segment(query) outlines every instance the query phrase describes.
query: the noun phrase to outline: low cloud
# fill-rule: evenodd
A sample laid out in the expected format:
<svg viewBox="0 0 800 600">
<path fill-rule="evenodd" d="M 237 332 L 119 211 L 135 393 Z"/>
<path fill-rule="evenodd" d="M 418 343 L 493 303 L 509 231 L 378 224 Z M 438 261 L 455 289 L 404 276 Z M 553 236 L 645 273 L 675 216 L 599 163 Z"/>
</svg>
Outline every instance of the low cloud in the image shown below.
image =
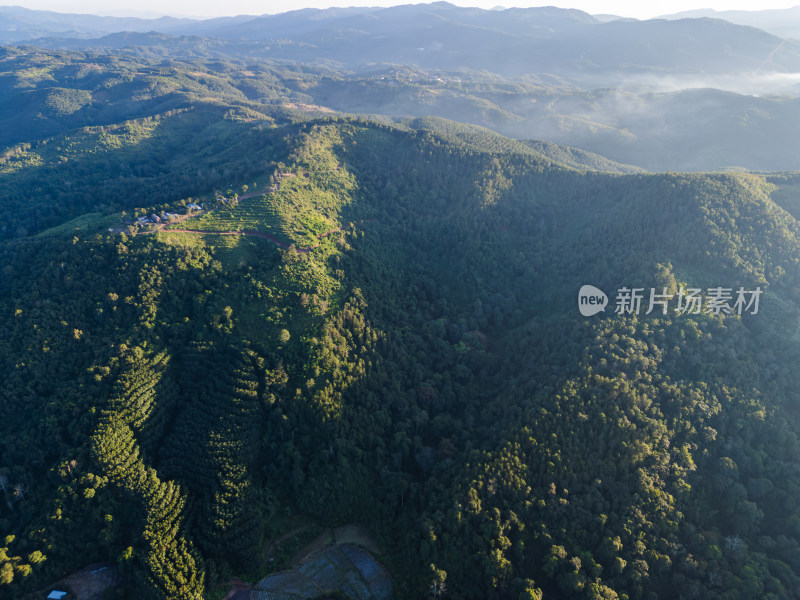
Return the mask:
<svg viewBox="0 0 800 600">
<path fill-rule="evenodd" d="M 638 92 L 674 92 L 690 89 L 714 89 L 752 96 L 761 96 L 775 94 L 784 94 L 800 96 L 800 73 L 751 72 L 747 73 L 705 75 L 693 74 L 671 74 L 665 75 L 645 74 L 632 76 L 625 73 L 613 78 L 615 87 Z M 606 88 L 610 84 L 606 75 L 597 83 Z"/>
</svg>

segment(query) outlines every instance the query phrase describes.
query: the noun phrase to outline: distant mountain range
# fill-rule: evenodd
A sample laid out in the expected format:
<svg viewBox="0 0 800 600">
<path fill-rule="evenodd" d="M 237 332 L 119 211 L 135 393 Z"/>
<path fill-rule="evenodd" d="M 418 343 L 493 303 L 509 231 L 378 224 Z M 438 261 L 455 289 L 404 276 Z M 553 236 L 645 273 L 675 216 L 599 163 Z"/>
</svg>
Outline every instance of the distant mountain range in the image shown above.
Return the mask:
<svg viewBox="0 0 800 600">
<path fill-rule="evenodd" d="M 130 17 L 100 16 L 88 14 L 72 14 L 48 11 L 33 10 L 16 6 L 0 6 L 0 43 L 7 44 L 33 40 L 38 38 L 54 36 L 80 39 L 97 38 L 113 33 L 128 31 L 135 32 L 148 32 L 153 31 L 166 32 L 194 26 L 201 30 L 204 23 L 215 28 L 252 19 L 253 17 L 234 17 L 204 21 L 195 19 L 164 17 L 154 19 Z"/>
<path fill-rule="evenodd" d="M 711 9 L 701 9 L 686 11 L 664 16 L 667 19 L 704 18 L 722 19 L 735 24 L 755 27 L 781 37 L 794 38 L 800 39 L 800 5 L 790 8 L 753 11 L 734 10 L 718 11 Z"/>
<path fill-rule="evenodd" d="M 122 31 L 147 31 L 160 30 L 181 23 L 181 19 L 166 17 L 155 19 L 104 17 L 93 15 L 66 14 L 54 12 L 33 10 L 14 6 L 2 6 L 0 10 L 0 43 L 6 44 L 32 40 L 40 37 L 53 36 L 84 38 L 99 37 L 110 33 Z"/>
<path fill-rule="evenodd" d="M 202 20 L 163 18 L 155 20 L 71 15 L 14 8 L 0 8 L 0 43 L 36 42 L 51 47 L 85 48 L 103 46 L 114 40 L 95 39 L 121 32 L 154 32 L 176 36 L 203 36 L 224 41 L 221 52 L 302 61 L 334 61 L 359 70 L 380 63 L 413 65 L 431 69 L 480 69 L 508 76 L 520 76 L 532 73 L 557 73 L 574 81 L 595 80 L 598 73 L 607 85 L 610 73 L 623 72 L 636 75 L 647 73 L 734 73 L 742 71 L 800 72 L 800 42 L 783 40 L 769 33 L 718 19 L 620 20 L 605 22 L 582 11 L 550 7 L 491 10 L 458 7 L 443 1 L 430 4 L 380 8 L 306 9 L 256 17 L 247 16 Z"/>
</svg>

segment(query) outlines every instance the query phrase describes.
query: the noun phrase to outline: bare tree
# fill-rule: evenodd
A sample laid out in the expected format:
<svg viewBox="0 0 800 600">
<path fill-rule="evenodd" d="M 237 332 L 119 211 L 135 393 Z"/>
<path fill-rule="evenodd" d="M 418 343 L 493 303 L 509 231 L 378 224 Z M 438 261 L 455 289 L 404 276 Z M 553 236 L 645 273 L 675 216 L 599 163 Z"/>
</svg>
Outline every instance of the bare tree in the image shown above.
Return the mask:
<svg viewBox="0 0 800 600">
<path fill-rule="evenodd" d="M 708 573 L 708 582 L 710 586 L 715 587 L 719 585 L 720 578 L 718 570 L 710 570 Z"/>
<path fill-rule="evenodd" d="M 429 591 L 433 597 L 438 598 L 445 594 L 447 590 L 446 583 L 435 580 L 431 580 L 429 587 Z"/>
<path fill-rule="evenodd" d="M 447 575 L 446 571 L 436 568 L 434 564 L 430 564 L 430 569 L 432 576 L 429 586 L 429 591 L 434 598 L 439 598 L 447 594 L 447 590 L 445 583 Z"/>
<path fill-rule="evenodd" d="M 744 545 L 743 541 L 740 536 L 736 535 L 732 535 L 734 536 L 729 536 L 725 537 L 726 546 L 730 549 L 735 550 L 740 548 Z"/>
<path fill-rule="evenodd" d="M 22 482 L 14 485 L 13 495 L 15 499 L 24 499 L 25 494 L 28 490 L 26 486 Z"/>
</svg>

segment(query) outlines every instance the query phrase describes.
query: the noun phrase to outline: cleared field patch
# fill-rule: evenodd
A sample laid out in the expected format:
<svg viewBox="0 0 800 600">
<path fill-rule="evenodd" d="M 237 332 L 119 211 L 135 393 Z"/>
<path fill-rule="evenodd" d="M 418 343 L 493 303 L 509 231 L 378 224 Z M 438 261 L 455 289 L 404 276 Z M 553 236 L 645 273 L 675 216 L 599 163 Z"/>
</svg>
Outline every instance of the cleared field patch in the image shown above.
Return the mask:
<svg viewBox="0 0 800 600">
<path fill-rule="evenodd" d="M 120 215 L 108 215 L 96 212 L 93 212 L 82 215 L 64 223 L 41 232 L 35 237 L 63 236 L 67 237 L 79 234 L 98 233 L 103 233 L 110 227 L 119 225 L 120 221 Z"/>
<path fill-rule="evenodd" d="M 330 190 L 323 189 L 304 178 L 297 178 L 284 184 L 282 190 L 243 199 L 234 205 L 220 206 L 182 223 L 169 226 L 165 229 L 189 229 L 213 232 L 238 231 L 252 231 L 270 234 L 285 245 L 294 244 L 298 247 L 312 247 L 317 245 L 320 237 L 339 227 L 338 216 L 339 205 Z"/>
<path fill-rule="evenodd" d="M 221 261 L 227 268 L 233 268 L 246 266 L 259 260 L 255 245 L 268 243 L 257 238 L 240 235 L 224 235 L 212 232 L 204 233 L 186 233 L 175 231 L 163 230 L 155 233 L 156 239 L 163 244 L 188 248 L 208 248 L 213 250 L 215 258 Z"/>
<path fill-rule="evenodd" d="M 351 524 L 339 527 L 333 530 L 333 536 L 336 544 L 348 544 L 361 546 L 367 549 L 373 554 L 382 554 L 377 543 L 366 528 L 359 525 Z"/>
<path fill-rule="evenodd" d="M 270 190 L 266 193 L 244 197 L 225 204 L 219 203 L 213 208 L 178 225 L 166 226 L 167 230 L 179 229 L 216 232 L 256 232 L 270 235 L 281 245 L 288 246 L 293 244 L 298 248 L 314 248 L 321 244 L 320 239 L 341 227 L 341 215 L 343 208 L 351 202 L 358 189 L 354 177 L 344 169 L 333 149 L 343 141 L 330 130 L 321 128 L 305 138 L 297 162 L 289 167 L 282 167 L 270 177 Z"/>
<path fill-rule="evenodd" d="M 284 234 L 280 217 L 274 203 L 274 196 L 263 194 L 258 196 L 242 199 L 234 206 L 221 206 L 180 223 L 166 228 L 167 229 L 194 229 L 212 232 L 233 231 L 245 231 L 249 230 L 269 232 L 278 237 L 277 233 Z"/>
</svg>

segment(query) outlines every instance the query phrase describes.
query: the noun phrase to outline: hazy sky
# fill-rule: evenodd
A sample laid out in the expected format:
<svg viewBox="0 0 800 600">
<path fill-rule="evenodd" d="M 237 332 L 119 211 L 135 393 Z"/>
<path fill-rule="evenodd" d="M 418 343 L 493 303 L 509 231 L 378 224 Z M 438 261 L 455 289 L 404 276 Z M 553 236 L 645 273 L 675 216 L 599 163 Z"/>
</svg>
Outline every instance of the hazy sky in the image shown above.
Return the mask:
<svg viewBox="0 0 800 600">
<path fill-rule="evenodd" d="M 0 0 L 0 4 L 62 12 L 106 14 L 128 13 L 133 14 L 147 12 L 185 16 L 217 16 L 241 14 L 255 14 L 276 13 L 306 7 L 324 8 L 330 6 L 387 6 L 399 4 L 418 3 L 414 0 L 345 0 L 341 2 L 330 0 L 238 0 L 8 0 Z M 637 18 L 645 18 L 687 10 L 701 8 L 749 10 L 758 10 L 774 8 L 787 8 L 797 4 L 799 0 L 777 1 L 766 0 L 759 2 L 753 0 L 737 1 L 694 0 L 651 3 L 640 0 L 590 0 L 529 2 L 510 0 L 450 0 L 453 4 L 491 8 L 500 5 L 508 7 L 550 5 L 580 9 L 594 14 L 608 13 Z"/>
</svg>

